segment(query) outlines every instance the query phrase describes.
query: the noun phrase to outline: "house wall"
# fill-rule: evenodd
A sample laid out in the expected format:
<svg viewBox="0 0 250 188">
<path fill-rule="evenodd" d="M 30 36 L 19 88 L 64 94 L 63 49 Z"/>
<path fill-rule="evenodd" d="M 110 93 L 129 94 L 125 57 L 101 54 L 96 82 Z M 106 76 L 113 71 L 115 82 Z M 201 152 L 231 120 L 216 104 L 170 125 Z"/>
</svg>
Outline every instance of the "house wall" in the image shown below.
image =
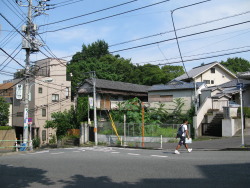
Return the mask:
<svg viewBox="0 0 250 188">
<path fill-rule="evenodd" d="M 154 108 L 158 108 L 159 106 L 159 104 L 165 104 L 164 108 L 169 112 L 172 112 L 176 106 L 174 102 L 173 103 L 174 99 L 181 98 L 183 99 L 184 103 L 184 105 L 182 109 L 184 114 L 186 111 L 190 109 L 193 103 L 194 99 L 194 91 L 192 90 L 179 90 L 177 91 L 149 91 L 148 95 L 148 99 L 150 104 L 150 107 Z M 172 95 L 173 97 L 173 100 L 172 102 L 152 102 L 151 97 L 153 95 Z"/>
<path fill-rule="evenodd" d="M 43 67 L 51 77 L 53 80 L 51 83 L 45 83 L 41 80 L 45 80 L 49 77 L 40 76 L 36 76 L 34 81 L 31 78 L 30 82 L 31 100 L 29 103 L 29 115 L 32 119 L 32 127 L 36 129 L 34 136 L 39 136 L 43 144 L 48 143 L 51 136 L 55 134 L 55 130 L 49 129 L 44 128 L 46 120 L 51 120 L 52 113 L 57 112 L 62 112 L 66 110 L 70 109 L 73 104 L 71 101 L 71 82 L 66 80 L 66 67 L 62 65 L 57 65 L 60 63 L 56 60 L 51 59 L 48 59 L 40 61 L 35 65 L 39 66 L 43 66 L 47 65 L 48 68 Z M 14 97 L 13 114 L 14 112 L 13 126 L 23 127 L 24 117 L 17 117 L 17 112 L 23 112 L 24 104 L 19 100 Z M 52 94 L 60 95 L 58 101 L 52 101 Z M 39 93 L 39 88 L 42 88 L 42 93 Z M 24 82 L 21 83 L 24 84 Z"/>
<path fill-rule="evenodd" d="M 197 77 L 195 79 L 196 82 L 203 82 L 205 80 L 210 80 L 210 83 L 212 79 L 214 82 L 214 84 L 206 84 L 208 87 L 211 86 L 219 85 L 225 83 L 234 79 L 234 77 L 228 73 L 223 69 L 220 66 L 216 65 L 215 67 L 214 65 L 215 71 L 215 73 L 211 73 L 211 71 L 210 69 L 206 71 Z"/>
</svg>

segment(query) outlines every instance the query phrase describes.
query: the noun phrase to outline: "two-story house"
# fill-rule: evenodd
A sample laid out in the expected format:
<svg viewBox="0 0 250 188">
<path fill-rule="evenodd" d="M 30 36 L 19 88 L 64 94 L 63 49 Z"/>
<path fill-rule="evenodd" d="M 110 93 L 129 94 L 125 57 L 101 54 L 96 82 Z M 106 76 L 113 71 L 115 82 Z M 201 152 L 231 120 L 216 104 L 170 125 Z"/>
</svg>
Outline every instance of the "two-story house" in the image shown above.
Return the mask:
<svg viewBox="0 0 250 188">
<path fill-rule="evenodd" d="M 28 105 L 29 123 L 31 127 L 32 138 L 37 136 L 41 139 L 41 144 L 49 143 L 50 138 L 55 134 L 55 130 L 48 128 L 44 128 L 46 120 L 51 120 L 51 113 L 56 112 L 67 110 L 72 106 L 71 97 L 71 82 L 66 80 L 66 61 L 61 59 L 48 58 L 41 60 L 35 62 L 35 66 L 31 70 L 32 76 L 30 76 L 29 81 L 29 103 Z M 21 78 L 13 80 L 17 84 L 14 88 L 13 113 L 13 125 L 16 130 L 17 137 L 21 139 L 23 134 L 24 120 L 24 89 L 21 89 L 21 96 L 19 90 L 19 95 L 18 100 L 16 94 L 17 88 L 24 88 L 24 82 Z"/>
<path fill-rule="evenodd" d="M 205 83 L 207 87 L 219 85 L 230 81 L 237 78 L 235 74 L 234 74 L 225 67 L 218 62 L 214 62 L 212 63 L 206 64 L 195 67 L 186 73 L 174 79 L 177 80 L 188 82 L 203 82 Z"/>
</svg>

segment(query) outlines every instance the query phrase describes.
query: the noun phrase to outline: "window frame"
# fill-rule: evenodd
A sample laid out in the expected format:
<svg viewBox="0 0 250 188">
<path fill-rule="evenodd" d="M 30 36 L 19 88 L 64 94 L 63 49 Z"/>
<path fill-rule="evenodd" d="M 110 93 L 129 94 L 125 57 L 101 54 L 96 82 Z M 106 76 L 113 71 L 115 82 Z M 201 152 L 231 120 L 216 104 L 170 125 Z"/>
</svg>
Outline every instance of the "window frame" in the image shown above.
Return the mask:
<svg viewBox="0 0 250 188">
<path fill-rule="evenodd" d="M 59 94 L 52 94 L 52 102 L 59 102 Z"/>
</svg>

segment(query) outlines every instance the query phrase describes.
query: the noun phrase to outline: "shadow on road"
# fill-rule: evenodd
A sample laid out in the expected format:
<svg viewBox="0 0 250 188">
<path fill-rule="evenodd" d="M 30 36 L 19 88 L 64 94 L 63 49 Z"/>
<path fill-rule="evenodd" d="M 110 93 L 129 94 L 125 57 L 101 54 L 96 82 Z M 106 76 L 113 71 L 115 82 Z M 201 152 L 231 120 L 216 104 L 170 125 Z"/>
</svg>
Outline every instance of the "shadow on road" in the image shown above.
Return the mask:
<svg viewBox="0 0 250 188">
<path fill-rule="evenodd" d="M 19 167 L 15 167 L 4 165 L 0 165 L 0 187 L 3 188 L 23 188 L 30 187 L 30 184 L 34 183 L 38 183 L 40 184 L 49 186 L 54 184 L 50 179 L 45 176 L 46 171 L 40 169 L 32 168 Z"/>
<path fill-rule="evenodd" d="M 115 187 L 132 187 L 136 188 L 141 187 L 145 188 L 146 187 L 155 187 L 159 188 L 164 187 L 164 188 L 169 187 L 181 188 L 186 187 L 198 188 L 215 187 L 225 187 L 229 188 L 234 187 L 248 187 L 250 183 L 250 164 L 248 163 L 246 164 L 236 164 L 214 165 L 205 165 L 197 166 L 201 173 L 204 178 L 199 178 L 187 179 L 183 178 L 169 179 L 142 179 L 141 181 L 133 183 L 127 182 L 114 182 L 110 177 L 104 176 L 93 178 L 95 177 L 86 177 L 82 175 L 75 175 L 71 177 L 71 180 L 66 181 L 62 180 L 60 181 L 64 186 L 64 188 L 93 187 L 97 188 L 98 187 L 106 188 Z"/>
<path fill-rule="evenodd" d="M 46 171 L 39 169 L 33 168 L 17 167 L 13 167 L 5 165 L 0 165 L 0 170 L 1 174 L 0 179 L 0 187 L 3 188 L 46 187 L 78 188 L 99 188 L 97 187 L 106 188 L 111 188 L 117 187 L 121 188 L 126 187 L 136 188 L 141 187 L 145 188 L 150 187 L 164 188 L 169 187 L 181 188 L 186 187 L 198 188 L 217 187 L 225 187 L 229 188 L 234 187 L 249 187 L 250 181 L 250 163 L 240 164 L 211 165 L 202 165 L 196 166 L 199 170 L 203 178 L 177 178 L 156 179 L 158 178 L 150 179 L 141 179 L 140 181 L 133 183 L 124 181 L 127 177 L 119 177 L 119 179 L 123 179 L 123 182 L 118 182 L 111 179 L 111 177 L 104 176 L 96 177 L 87 177 L 81 174 L 77 174 L 63 180 L 55 181 L 54 182 L 48 177 L 46 177 Z M 166 174 L 171 172 L 171 169 L 166 172 Z M 181 167 L 179 167 L 181 171 Z M 187 175 L 190 176 L 191 174 Z"/>
</svg>

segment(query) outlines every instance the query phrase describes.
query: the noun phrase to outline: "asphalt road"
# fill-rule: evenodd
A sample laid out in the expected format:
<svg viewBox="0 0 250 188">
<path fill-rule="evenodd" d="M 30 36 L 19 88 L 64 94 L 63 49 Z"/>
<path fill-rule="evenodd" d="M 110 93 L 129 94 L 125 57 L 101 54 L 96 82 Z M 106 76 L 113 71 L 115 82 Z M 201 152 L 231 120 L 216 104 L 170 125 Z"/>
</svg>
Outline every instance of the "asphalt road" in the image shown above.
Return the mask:
<svg viewBox="0 0 250 188">
<path fill-rule="evenodd" d="M 165 187 L 203 187 L 249 187 L 250 183 L 250 151 L 194 151 L 188 154 L 185 150 L 181 150 L 181 155 L 176 155 L 167 150 L 146 150 L 121 148 L 97 147 L 95 148 L 81 148 L 59 149 L 47 150 L 31 153 L 6 155 L 0 156 L 0 188 L 14 188 L 33 187 L 37 188 L 50 187 L 59 187 L 68 188 L 79 187 L 83 188 L 96 187 Z"/>
</svg>

